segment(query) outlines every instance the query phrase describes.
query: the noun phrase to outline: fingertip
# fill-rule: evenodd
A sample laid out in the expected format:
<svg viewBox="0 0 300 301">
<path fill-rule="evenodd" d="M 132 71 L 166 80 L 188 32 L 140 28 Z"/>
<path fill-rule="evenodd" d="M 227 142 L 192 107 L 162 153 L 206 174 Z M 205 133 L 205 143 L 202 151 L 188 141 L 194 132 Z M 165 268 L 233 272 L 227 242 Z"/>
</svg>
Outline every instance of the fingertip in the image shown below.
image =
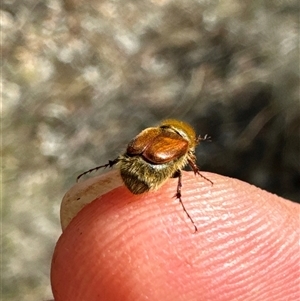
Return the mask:
<svg viewBox="0 0 300 301">
<path fill-rule="evenodd" d="M 183 295 L 187 301 L 201 295 L 206 300 L 232 300 L 250 297 L 249 292 L 253 293 L 253 299 L 258 298 L 255 288 L 258 284 L 266 300 L 272 300 L 272 292 L 276 291 L 277 296 L 295 296 L 297 284 L 294 278 L 297 272 L 296 234 L 296 215 L 299 208 L 290 202 L 241 181 L 207 173 L 202 173 L 215 183 L 212 186 L 200 177 L 195 177 L 193 173 L 184 172 L 182 180 L 182 200 L 199 230 L 193 235 L 193 226 L 183 211 L 177 199 L 173 198 L 177 185 L 177 179 L 171 179 L 158 191 L 134 196 L 122 185 L 108 191 L 83 208 L 66 229 L 57 244 L 52 263 L 52 286 L 56 301 L 65 300 L 99 300 L 99 296 L 106 300 L 163 300 L 182 300 Z"/>
</svg>

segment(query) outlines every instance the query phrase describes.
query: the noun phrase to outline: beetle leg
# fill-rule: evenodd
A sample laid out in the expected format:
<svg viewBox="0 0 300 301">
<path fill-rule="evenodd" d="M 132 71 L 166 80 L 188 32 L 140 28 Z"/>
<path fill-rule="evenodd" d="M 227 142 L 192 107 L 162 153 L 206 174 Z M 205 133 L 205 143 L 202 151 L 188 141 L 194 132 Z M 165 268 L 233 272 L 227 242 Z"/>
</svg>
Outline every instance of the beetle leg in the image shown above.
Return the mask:
<svg viewBox="0 0 300 301">
<path fill-rule="evenodd" d="M 188 163 L 194 172 L 195 175 L 198 175 L 205 179 L 207 181 L 211 183 L 212 186 L 213 184 L 213 182 L 209 179 L 200 173 L 200 171 L 197 165 L 196 166 L 194 155 L 193 155 L 188 159 Z"/>
<path fill-rule="evenodd" d="M 179 170 L 175 173 L 178 178 L 178 182 L 176 195 L 175 196 L 179 201 L 184 211 L 192 223 L 195 229 L 195 233 L 194 231 L 195 234 L 198 230 L 192 218 L 186 209 L 182 201 L 181 196 L 182 179 L 182 175 L 181 170 Z"/>
<path fill-rule="evenodd" d="M 96 171 L 101 168 L 105 168 L 110 167 L 110 168 L 112 167 L 119 162 L 119 158 L 117 158 L 113 160 L 108 160 L 110 161 L 106 164 L 95 167 L 82 173 L 77 177 L 76 181 L 77 183 L 79 179 L 84 175 L 90 173 L 94 171 Z"/>
</svg>

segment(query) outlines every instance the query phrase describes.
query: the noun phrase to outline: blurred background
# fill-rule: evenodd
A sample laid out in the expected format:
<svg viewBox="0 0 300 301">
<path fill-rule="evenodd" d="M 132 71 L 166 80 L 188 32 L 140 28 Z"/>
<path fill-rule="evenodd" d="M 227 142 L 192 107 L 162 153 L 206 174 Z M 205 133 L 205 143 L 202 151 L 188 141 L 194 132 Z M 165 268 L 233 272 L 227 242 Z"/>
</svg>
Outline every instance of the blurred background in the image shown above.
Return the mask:
<svg viewBox="0 0 300 301">
<path fill-rule="evenodd" d="M 51 297 L 49 274 L 52 252 L 60 233 L 59 210 L 61 200 L 66 191 L 73 185 L 79 173 L 114 158 L 125 149 L 127 143 L 144 128 L 155 125 L 165 118 L 177 118 L 189 122 L 200 135 L 210 134 L 212 142 L 203 142 L 197 149 L 198 163 L 201 169 L 240 179 L 296 202 L 300 202 L 299 133 L 300 120 L 299 103 L 299 4 L 297 0 L 268 0 L 262 1 L 222 0 L 173 0 L 132 1 L 60 0 L 4 0 L 1 7 L 2 93 L 2 148 L 4 172 L 2 199 L 2 300 L 44 300 Z"/>
</svg>

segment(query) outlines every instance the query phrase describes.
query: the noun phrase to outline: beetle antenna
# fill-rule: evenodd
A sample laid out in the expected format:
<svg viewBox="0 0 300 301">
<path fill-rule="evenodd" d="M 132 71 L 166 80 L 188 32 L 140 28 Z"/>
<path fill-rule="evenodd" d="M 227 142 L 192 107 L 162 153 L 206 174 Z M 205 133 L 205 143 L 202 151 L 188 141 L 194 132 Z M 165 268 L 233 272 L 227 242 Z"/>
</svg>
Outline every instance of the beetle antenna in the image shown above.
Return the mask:
<svg viewBox="0 0 300 301">
<path fill-rule="evenodd" d="M 182 175 L 181 170 L 179 170 L 176 172 L 176 176 L 178 176 L 178 177 L 177 194 L 176 192 L 175 196 L 179 201 L 184 211 L 192 223 L 195 229 L 195 233 L 194 231 L 195 234 L 198 230 L 197 225 L 196 227 L 195 223 L 190 215 L 186 209 L 182 201 L 181 196 L 182 179 Z"/>
<path fill-rule="evenodd" d="M 198 136 L 197 141 L 197 142 L 204 141 L 212 142 L 211 138 L 212 140 L 211 136 L 210 136 L 207 134 L 205 134 L 204 137 L 201 137 L 201 135 Z"/>
<path fill-rule="evenodd" d="M 78 182 L 78 181 L 83 175 L 88 174 L 94 171 L 96 171 L 101 168 L 105 168 L 110 167 L 110 168 L 112 167 L 119 162 L 119 158 L 117 158 L 113 160 L 109 160 L 109 162 L 107 164 L 98 166 L 88 170 L 82 173 L 77 177 L 76 182 Z"/>
</svg>

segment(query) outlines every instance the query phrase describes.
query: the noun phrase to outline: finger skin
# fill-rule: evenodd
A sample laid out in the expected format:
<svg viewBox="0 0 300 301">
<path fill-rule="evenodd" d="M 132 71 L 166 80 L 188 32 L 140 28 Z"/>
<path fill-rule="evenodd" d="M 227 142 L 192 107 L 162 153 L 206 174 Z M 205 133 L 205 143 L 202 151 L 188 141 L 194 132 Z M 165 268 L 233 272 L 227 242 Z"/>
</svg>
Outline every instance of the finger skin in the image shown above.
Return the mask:
<svg viewBox="0 0 300 301">
<path fill-rule="evenodd" d="M 299 205 L 278 197 L 241 181 L 209 173 L 202 173 L 214 182 L 213 186 L 206 181 L 190 172 L 183 172 L 182 201 L 198 227 L 198 232 L 193 234 L 194 228 L 182 209 L 177 199 L 173 197 L 176 191 L 177 179 L 171 179 L 157 191 L 140 195 L 133 195 L 123 186 L 112 190 L 84 207 L 66 228 L 57 243 L 52 260 L 51 281 L 55 301 L 101 301 L 120 300 L 124 301 L 161 300 L 183 301 L 194 300 L 201 301 L 254 300 L 299 300 L 300 272 L 299 259 Z"/>
</svg>

